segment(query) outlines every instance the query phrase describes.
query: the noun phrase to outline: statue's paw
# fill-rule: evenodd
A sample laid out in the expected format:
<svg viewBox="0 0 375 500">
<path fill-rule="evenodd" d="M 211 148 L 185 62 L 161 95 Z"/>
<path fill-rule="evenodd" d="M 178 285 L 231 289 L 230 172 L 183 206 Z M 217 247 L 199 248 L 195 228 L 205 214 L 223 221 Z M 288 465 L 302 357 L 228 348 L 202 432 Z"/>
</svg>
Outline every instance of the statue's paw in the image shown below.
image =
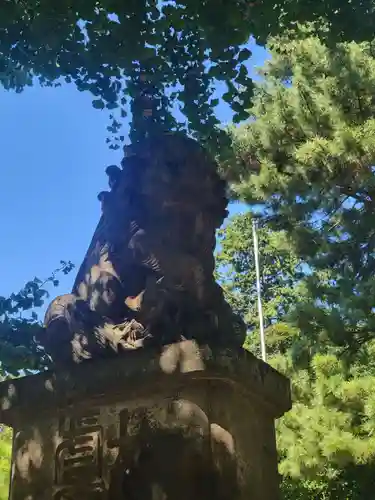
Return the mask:
<svg viewBox="0 0 375 500">
<path fill-rule="evenodd" d="M 143 346 L 143 342 L 146 335 L 146 330 L 141 324 L 134 320 L 129 320 L 117 325 L 106 323 L 102 326 L 95 328 L 95 334 L 98 341 L 104 347 L 109 347 L 116 352 L 118 352 L 119 348 L 129 350 L 137 349 Z"/>
<path fill-rule="evenodd" d="M 144 346 L 144 340 L 147 336 L 146 330 L 142 324 L 133 319 L 134 320 L 127 321 L 122 324 L 117 326 L 121 333 L 121 340 L 120 344 L 122 348 L 127 350 L 132 349 L 137 349 Z"/>
<path fill-rule="evenodd" d="M 119 342 L 119 344 L 123 350 L 135 350 L 143 347 L 144 345 L 144 339 L 140 339 L 132 340 L 127 339 L 127 340 L 124 339 Z"/>
</svg>

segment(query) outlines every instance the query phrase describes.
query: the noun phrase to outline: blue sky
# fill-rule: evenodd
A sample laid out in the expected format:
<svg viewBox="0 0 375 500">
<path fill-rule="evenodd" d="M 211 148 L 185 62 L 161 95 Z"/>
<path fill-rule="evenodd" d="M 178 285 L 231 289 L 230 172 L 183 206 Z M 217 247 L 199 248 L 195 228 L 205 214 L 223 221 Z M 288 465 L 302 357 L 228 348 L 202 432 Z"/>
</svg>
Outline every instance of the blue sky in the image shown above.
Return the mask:
<svg viewBox="0 0 375 500">
<path fill-rule="evenodd" d="M 83 258 L 100 215 L 100 205 L 96 197 L 98 192 L 107 188 L 107 179 L 104 171 L 106 166 L 120 161 L 122 152 L 110 150 L 105 142 L 109 117 L 107 112 L 94 109 L 91 104 L 92 97 L 88 92 L 80 93 L 72 84 L 54 88 L 32 87 L 19 94 L 0 89 L 0 107 L 1 111 L 0 130 L 1 157 L 0 180 L 0 224 L 1 234 L 0 257 L 1 268 L 0 295 L 7 295 L 20 289 L 27 281 L 35 276 L 46 278 L 58 266 L 61 259 L 70 260 L 78 266 Z M 52 295 L 69 292 L 75 275 L 74 272 L 62 278 L 59 288 L 51 290 Z M 251 66 L 260 66 L 268 54 L 263 49 L 252 45 L 253 55 Z M 231 117 L 229 110 L 223 106 L 218 106 L 218 116 L 224 122 L 229 122 Z M 233 207 L 232 212 L 238 211 L 240 207 Z"/>
</svg>

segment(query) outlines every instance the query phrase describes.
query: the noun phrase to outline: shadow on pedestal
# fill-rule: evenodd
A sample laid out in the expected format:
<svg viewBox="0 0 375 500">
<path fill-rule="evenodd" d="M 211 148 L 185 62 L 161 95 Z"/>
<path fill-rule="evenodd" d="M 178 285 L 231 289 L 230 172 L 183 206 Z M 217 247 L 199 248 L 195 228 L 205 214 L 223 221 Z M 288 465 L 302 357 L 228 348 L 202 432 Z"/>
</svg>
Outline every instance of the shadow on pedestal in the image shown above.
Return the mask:
<svg viewBox="0 0 375 500">
<path fill-rule="evenodd" d="M 49 372 L 0 384 L 1 409 L 0 420 L 14 428 L 14 438 L 10 500 L 251 500 L 276 500 L 279 496 L 274 420 L 291 408 L 289 381 L 264 363 L 243 350 L 199 348 L 193 342 L 187 341 L 165 347 L 162 353 L 143 350 L 109 360 L 87 362 L 66 372 L 55 373 Z"/>
</svg>

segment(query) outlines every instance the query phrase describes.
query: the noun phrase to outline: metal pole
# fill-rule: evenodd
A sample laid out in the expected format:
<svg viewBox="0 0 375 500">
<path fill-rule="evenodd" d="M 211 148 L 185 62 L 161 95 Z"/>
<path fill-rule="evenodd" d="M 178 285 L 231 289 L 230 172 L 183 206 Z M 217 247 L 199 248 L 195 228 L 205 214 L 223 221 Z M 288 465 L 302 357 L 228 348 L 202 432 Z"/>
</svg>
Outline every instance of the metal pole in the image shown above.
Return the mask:
<svg viewBox="0 0 375 500">
<path fill-rule="evenodd" d="M 254 256 L 256 272 L 256 285 L 257 289 L 258 309 L 259 323 L 260 333 L 261 353 L 263 361 L 266 361 L 266 349 L 264 329 L 263 314 L 261 296 L 260 270 L 259 261 L 258 241 L 257 232 L 257 222 L 254 218 L 252 221 L 253 238 L 254 250 Z"/>
</svg>

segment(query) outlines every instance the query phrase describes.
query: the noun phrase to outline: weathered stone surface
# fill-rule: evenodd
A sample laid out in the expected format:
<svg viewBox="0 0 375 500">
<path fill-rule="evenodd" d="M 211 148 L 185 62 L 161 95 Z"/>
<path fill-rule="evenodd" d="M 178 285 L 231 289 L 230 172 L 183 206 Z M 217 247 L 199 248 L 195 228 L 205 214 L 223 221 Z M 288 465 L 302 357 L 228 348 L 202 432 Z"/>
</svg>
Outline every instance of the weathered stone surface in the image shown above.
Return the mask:
<svg viewBox="0 0 375 500">
<path fill-rule="evenodd" d="M 159 134 L 146 139 L 133 147 L 131 156 L 124 158 L 121 169 L 112 166 L 109 170 L 111 192 L 102 192 L 99 197 L 102 203 L 102 216 L 75 281 L 72 293 L 55 299 L 48 310 L 45 319 L 46 329 L 40 340 L 55 362 L 64 365 L 88 359 L 102 357 L 107 353 L 133 349 L 148 345 L 162 345 L 185 339 L 194 339 L 201 343 L 239 346 L 243 343 L 246 331 L 245 325 L 231 310 L 214 278 L 214 261 L 215 233 L 227 215 L 226 183 L 217 174 L 217 165 L 195 141 L 181 134 Z"/>
<path fill-rule="evenodd" d="M 126 500 L 278 500 L 278 481 L 274 426 L 274 420 L 290 409 L 290 382 L 269 366 L 242 350 L 213 350 L 187 341 L 164 347 L 162 351 L 141 350 L 106 361 L 93 361 L 56 374 L 49 372 L 0 384 L 1 421 L 14 427 L 14 444 L 10 500 Z"/>
</svg>

